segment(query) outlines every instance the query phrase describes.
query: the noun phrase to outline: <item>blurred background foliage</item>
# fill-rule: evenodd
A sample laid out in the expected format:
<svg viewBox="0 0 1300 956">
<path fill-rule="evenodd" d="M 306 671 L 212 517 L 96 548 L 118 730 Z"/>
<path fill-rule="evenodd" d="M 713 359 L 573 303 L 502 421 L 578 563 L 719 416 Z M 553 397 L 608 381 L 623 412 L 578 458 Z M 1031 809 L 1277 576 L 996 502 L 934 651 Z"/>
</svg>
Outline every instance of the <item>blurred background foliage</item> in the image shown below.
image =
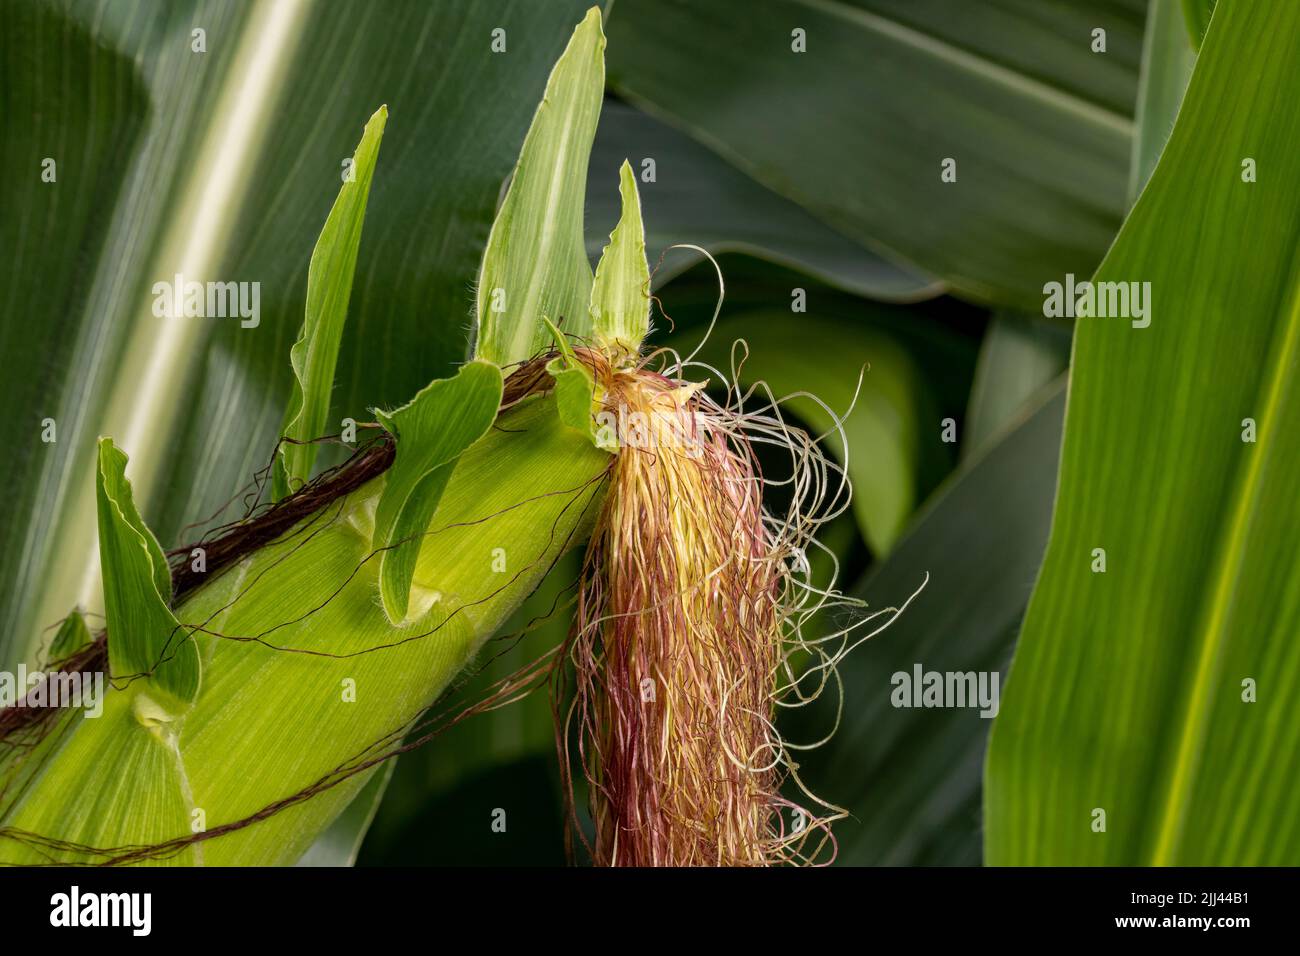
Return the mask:
<svg viewBox="0 0 1300 956">
<path fill-rule="evenodd" d="M 651 265 L 672 243 L 696 243 L 718 256 L 728 289 L 720 320 L 700 357 L 727 371 L 732 340 L 750 343 L 744 381 L 767 380 L 778 395 L 809 390 L 843 413 L 867 368 L 846 430 L 855 507 L 826 530 L 846 590 L 879 607 L 902 601 L 929 575 L 929 586 L 893 628 L 857 649 L 843 667 L 844 721 L 830 745 L 802 756 L 801 774 L 817 794 L 852 811 L 836 831 L 844 864 L 979 863 L 981 771 L 989 724 L 974 711 L 891 708 L 889 674 L 922 661 L 928 670 L 1004 670 L 1048 538 L 1072 329 L 1040 318 L 1043 282 L 1094 272 L 1164 143 L 1195 55 L 1180 0 L 620 0 L 607 6 L 608 92 L 589 172 L 588 249 L 596 257 L 617 215 L 617 166 L 626 156 L 639 175 Z M 0 477 L 18 496 L 0 517 L 0 662 L 33 657 L 41 630 L 77 602 L 93 542 L 85 537 L 90 450 L 97 434 L 140 435 L 131 452 L 137 495 L 162 542 L 175 545 L 268 461 L 289 387 L 288 351 L 301 323 L 308 257 L 362 123 L 383 102 L 391 115 L 361 247 L 330 419 L 366 419 L 368 406 L 398 404 L 464 357 L 474 276 L 499 197 L 552 64 L 586 5 L 582 0 L 389 0 L 385 3 L 9 0 L 1 43 L 4 168 L 38 176 L 42 157 L 60 156 L 59 189 L 18 189 L 9 173 L 0 238 L 10 255 L 0 303 L 0 399 L 32 420 L 56 417 L 60 442 L 50 455 L 18 450 L 0 460 Z M 371 786 L 303 863 L 563 863 L 560 791 L 549 702 L 540 694 L 462 724 L 397 763 L 387 787 Z M 208 236 L 208 274 L 262 282 L 262 324 L 208 323 L 159 358 L 147 290 L 193 232 Z M 577 558 L 560 567 L 455 691 L 467 697 L 562 640 Z M 686 250 L 667 251 L 654 279 L 664 310 L 652 342 L 690 350 L 701 341 L 719 292 L 712 265 Z M 213 150 L 241 173 L 206 220 L 190 218 Z M 832 700 L 784 716 L 792 740 L 817 740 L 836 719 Z M 256 120 L 242 143 L 213 142 L 225 101 Z M 830 421 L 812 402 L 793 400 L 789 417 L 818 432 Z M 249 69 L 272 72 L 257 104 L 242 101 Z M 285 34 L 278 47 L 249 48 L 278 16 Z M 495 807 L 508 810 L 506 835 L 488 827 Z M 505 29 L 507 52 L 490 52 L 493 29 Z M 206 29 L 207 53 L 192 53 L 194 28 Z M 956 182 L 939 177 L 946 158 L 956 159 Z"/>
</svg>

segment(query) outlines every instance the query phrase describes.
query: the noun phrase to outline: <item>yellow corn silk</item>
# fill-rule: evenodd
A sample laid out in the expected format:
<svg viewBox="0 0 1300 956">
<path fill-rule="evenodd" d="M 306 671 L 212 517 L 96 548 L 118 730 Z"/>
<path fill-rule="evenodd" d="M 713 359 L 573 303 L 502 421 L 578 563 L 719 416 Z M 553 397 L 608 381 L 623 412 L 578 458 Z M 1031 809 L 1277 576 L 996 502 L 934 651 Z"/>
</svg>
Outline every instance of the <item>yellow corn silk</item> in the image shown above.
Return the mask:
<svg viewBox="0 0 1300 956">
<path fill-rule="evenodd" d="M 427 709 L 567 548 L 585 541 L 602 498 L 609 456 L 558 418 L 554 398 L 534 395 L 517 402 L 458 460 L 417 554 L 406 620 L 393 626 L 379 597 L 375 515 L 388 475 L 382 475 L 318 511 L 272 544 L 241 558 L 183 601 L 174 614 L 199 651 L 203 680 L 192 705 L 182 705 L 147 679 L 115 680 L 97 720 L 66 714 L 33 750 L 6 754 L 0 822 L 0 861 L 10 863 L 135 861 L 186 864 L 292 864 L 363 786 L 375 768 L 348 777 L 298 803 L 291 798 L 400 742 L 401 730 Z M 223 831 L 287 800 L 290 804 L 250 824 Z M 132 853 L 132 848 L 166 843 L 166 854 Z M 171 844 L 201 833 L 197 842 Z"/>
</svg>

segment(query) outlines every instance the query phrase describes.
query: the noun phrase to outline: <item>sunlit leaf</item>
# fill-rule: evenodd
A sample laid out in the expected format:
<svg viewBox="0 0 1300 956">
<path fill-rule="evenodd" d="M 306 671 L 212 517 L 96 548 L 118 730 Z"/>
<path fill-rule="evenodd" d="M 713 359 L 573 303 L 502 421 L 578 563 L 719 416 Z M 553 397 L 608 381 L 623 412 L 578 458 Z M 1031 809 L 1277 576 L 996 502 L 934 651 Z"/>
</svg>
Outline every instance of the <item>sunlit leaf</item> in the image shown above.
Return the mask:
<svg viewBox="0 0 1300 956">
<path fill-rule="evenodd" d="M 1291 53 L 1300 29 L 1300 4 L 1222 3 L 1216 8 L 1174 130 L 1155 170 L 1095 280 L 1150 283 L 1148 327 L 1124 317 L 1083 319 L 1077 325 L 1058 497 L 1047 555 L 1027 615 L 987 758 L 986 859 L 996 864 L 1233 865 L 1294 863 L 1300 850 L 1293 799 L 1300 777 L 1293 704 L 1300 682 L 1294 637 L 1300 628 L 1300 567 L 1295 560 L 1295 529 L 1300 526 L 1300 464 L 1292 439 L 1300 428 L 1300 218 L 1300 112 L 1266 106 L 1291 102 L 1300 82 L 1300 60 Z M 1253 182 L 1246 158 L 1258 164 Z"/>
<path fill-rule="evenodd" d="M 283 497 L 309 480 L 317 448 L 313 440 L 325 433 L 338 353 L 348 309 L 368 196 L 387 116 L 387 107 L 381 107 L 370 119 L 352 159 L 345 181 L 329 214 L 313 252 L 308 274 L 306 315 L 299 336 L 289 354 L 295 380 L 281 433 L 285 441 L 280 445 L 274 473 L 276 497 Z"/>
<path fill-rule="evenodd" d="M 484 254 L 478 282 L 476 355 L 504 365 L 530 358 L 550 338 L 541 318 L 560 323 L 565 332 L 584 337 L 591 331 L 589 304 L 593 279 L 584 246 L 583 213 L 588 163 L 604 91 L 604 36 L 599 8 L 593 7 L 575 30 L 569 46 L 555 66 L 525 142 L 508 191 L 494 224 Z"/>
</svg>

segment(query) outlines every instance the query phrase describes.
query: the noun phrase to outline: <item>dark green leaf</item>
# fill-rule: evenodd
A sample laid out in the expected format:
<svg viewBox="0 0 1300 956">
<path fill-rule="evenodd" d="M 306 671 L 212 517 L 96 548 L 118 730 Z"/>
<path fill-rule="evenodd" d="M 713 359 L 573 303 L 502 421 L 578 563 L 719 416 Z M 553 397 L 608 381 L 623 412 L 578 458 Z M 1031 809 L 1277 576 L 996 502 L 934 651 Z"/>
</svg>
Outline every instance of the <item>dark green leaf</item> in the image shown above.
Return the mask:
<svg viewBox="0 0 1300 956">
<path fill-rule="evenodd" d="M 940 293 L 942 284 L 915 271 L 893 263 L 823 224 L 797 204 L 765 188 L 685 134 L 643 112 L 616 101 L 606 101 L 592 154 L 588 188 L 588 255 L 594 259 L 601 253 L 602 239 L 612 229 L 620 213 L 617 195 L 609 189 L 608 172 L 629 156 L 640 175 L 648 251 L 657 287 L 698 261 L 700 255 L 684 248 L 664 255 L 670 245 L 689 242 L 713 253 L 742 252 L 791 266 L 843 290 L 890 302 L 916 301 Z"/>
<path fill-rule="evenodd" d="M 1300 81 L 1300 3 L 1223 3 L 1217 7 L 1169 144 L 1094 281 L 1150 282 L 1148 326 L 1135 328 L 1126 317 L 1082 319 L 1077 324 L 1058 499 L 1050 544 L 1024 626 L 987 760 L 986 857 L 997 864 L 1260 865 L 1295 863 L 1300 853 L 1294 798 L 1300 779 L 1294 702 L 1300 690 L 1300 566 L 1295 559 L 1296 528 L 1300 527 L 1300 458 L 1293 449 L 1300 419 L 1300 114 L 1292 106 Z M 1257 163 L 1258 181 L 1248 181 L 1246 159 Z"/>
<path fill-rule="evenodd" d="M 1048 534 L 1064 402 L 1063 382 L 1058 384 L 1052 396 L 982 454 L 976 456 L 933 496 L 885 563 L 854 591 L 874 609 L 899 604 L 929 576 L 927 587 L 887 630 L 854 650 L 840 666 L 845 695 L 842 725 L 826 746 L 800 756 L 804 778 L 818 795 L 847 808 L 853 816 L 835 827 L 843 863 L 852 865 L 973 864 L 980 863 L 980 793 L 983 751 L 992 721 L 980 717 L 977 709 L 907 709 L 891 706 L 892 675 L 921 664 L 926 672 L 1004 671 Z M 836 721 L 833 688 L 809 710 L 792 712 L 789 726 L 798 741 L 819 739 Z"/>
<path fill-rule="evenodd" d="M 1044 17 L 1041 0 L 1008 0 L 991 11 L 983 5 L 895 0 L 778 0 L 756 9 L 740 0 L 694 3 L 622 0 L 610 20 L 611 85 L 626 98 L 672 121 L 764 185 L 800 203 L 825 223 L 869 248 L 882 248 L 945 281 L 966 297 L 1035 311 L 1041 307 L 1043 283 L 1068 273 L 1089 275 L 1107 248 L 1124 212 L 1144 1 L 1124 0 L 1099 9 L 1087 0 L 1066 0 Z M 1093 29 L 1105 29 L 1106 53 L 1093 53 Z M 956 182 L 941 181 L 942 163 L 956 161 Z M 801 30 L 807 52 L 797 52 Z"/>
<path fill-rule="evenodd" d="M 1018 417 L 1020 410 L 1065 369 L 1069 361 L 1070 337 L 1068 330 L 1041 319 L 1009 315 L 994 318 L 986 332 L 974 378 L 962 445 L 963 458 L 984 448 Z"/>
</svg>

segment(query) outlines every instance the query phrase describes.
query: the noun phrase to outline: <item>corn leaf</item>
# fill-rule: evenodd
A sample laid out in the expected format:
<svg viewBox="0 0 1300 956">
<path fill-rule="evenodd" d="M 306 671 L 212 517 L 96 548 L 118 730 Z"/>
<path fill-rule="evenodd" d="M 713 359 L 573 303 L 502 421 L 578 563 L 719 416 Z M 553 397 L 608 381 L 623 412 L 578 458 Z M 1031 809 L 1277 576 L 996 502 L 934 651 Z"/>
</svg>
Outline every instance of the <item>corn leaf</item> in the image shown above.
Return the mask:
<svg viewBox="0 0 1300 956">
<path fill-rule="evenodd" d="M 299 336 L 289 354 L 295 380 L 281 432 L 286 441 L 279 448 L 274 474 L 276 498 L 283 497 L 309 480 L 317 449 L 314 440 L 325 433 L 337 359 L 349 303 L 370 187 L 387 117 L 387 107 L 380 107 L 367 123 L 360 142 L 355 151 L 348 175 L 328 216 L 311 257 L 307 283 L 306 313 Z"/>
<path fill-rule="evenodd" d="M 1188 37 L 1194 49 L 1199 49 L 1201 43 L 1210 22 L 1217 0 L 1181 0 L 1181 5 Z"/>
<path fill-rule="evenodd" d="M 390 413 L 375 411 L 382 425 L 397 439 L 396 458 L 388 473 L 375 518 L 375 547 L 384 549 L 380 561 L 380 595 L 390 622 L 398 625 L 406 619 L 410 602 L 412 579 L 428 527 L 460 455 L 493 425 L 502 398 L 503 380 L 501 369 L 489 361 L 477 360 L 466 363 L 454 377 L 431 383 L 408 404 Z"/>
<path fill-rule="evenodd" d="M 1300 113 L 1289 107 L 1300 84 L 1300 60 L 1292 54 L 1300 29 L 1300 4 L 1222 3 L 1217 6 L 1169 144 L 1095 280 L 1151 282 L 1150 326 L 1136 329 L 1125 317 L 1077 322 L 1059 489 L 1049 549 L 1029 608 L 990 745 L 986 774 L 986 855 L 994 864 L 1255 865 L 1294 863 L 1300 858 L 1300 829 L 1293 807 L 1300 771 L 1294 704 L 1300 683 L 1294 636 L 1300 631 L 1300 568 L 1295 561 L 1295 530 L 1300 524 L 1300 463 L 1292 441 L 1300 426 Z"/>
<path fill-rule="evenodd" d="M 602 349 L 635 356 L 649 329 L 649 270 L 646 254 L 644 228 L 636 181 L 630 163 L 625 160 L 619 170 L 622 213 L 598 264 L 591 295 L 594 340 Z"/>
<path fill-rule="evenodd" d="M 607 238 L 623 212 L 620 197 L 607 187 L 609 171 L 631 156 L 643 202 L 647 252 L 654 269 L 653 282 L 658 288 L 702 257 L 690 249 L 677 249 L 662 255 L 673 243 L 691 243 L 712 253 L 743 252 L 770 262 L 790 265 L 837 288 L 887 302 L 915 301 L 942 293 L 942 283 L 866 248 L 831 228 L 792 201 L 763 186 L 679 130 L 649 114 L 613 99 L 604 104 L 590 162 L 587 195 L 587 251 L 592 262 L 598 261 Z"/>
<path fill-rule="evenodd" d="M 1125 210 L 1134 103 L 1146 0 L 1117 0 L 1101 9 L 1091 0 L 1058 0 L 1045 17 L 1042 0 L 1004 0 L 995 5 L 894 0 L 775 0 L 757 17 L 746 0 L 720 0 L 706 4 L 666 4 L 653 0 L 620 0 L 610 21 L 610 82 L 624 98 L 663 117 L 769 188 L 797 202 L 831 228 L 869 248 L 930 273 L 967 298 L 1034 312 L 1041 308 L 1041 286 L 1050 279 L 1092 273 L 1111 242 Z M 1094 29 L 1106 30 L 1106 53 L 1091 49 Z M 955 182 L 940 179 L 948 159 L 954 160 Z"/>
<path fill-rule="evenodd" d="M 171 580 L 168 565 L 159 543 L 140 517 L 125 475 L 127 456 L 115 447 L 111 439 L 100 440 L 97 492 L 100 551 L 103 571 L 107 626 L 112 638 L 109 646 L 111 671 L 117 680 L 146 674 L 150 683 L 185 703 L 195 699 L 200 685 L 200 663 L 197 649 L 168 606 L 171 599 Z"/>
<path fill-rule="evenodd" d="M 980 815 L 983 756 L 993 721 L 980 716 L 978 708 L 900 708 L 892 705 L 893 673 L 909 673 L 919 662 L 927 672 L 1006 672 L 1050 526 L 1065 397 L 1063 379 L 1018 416 L 1005 432 L 968 461 L 930 497 L 888 558 L 852 589 L 872 610 L 896 605 L 930 577 L 925 589 L 889 629 L 854 650 L 838 667 L 846 695 L 842 715 L 837 714 L 837 695 L 830 690 L 811 707 L 789 714 L 790 740 L 818 740 L 841 718 L 839 730 L 826 745 L 802 755 L 800 774 L 818 795 L 847 808 L 853 816 L 835 826 L 841 865 L 979 865 L 983 851 Z"/>
<path fill-rule="evenodd" d="M 1069 330 L 1042 319 L 1005 314 L 993 318 L 984 336 L 970 396 L 962 444 L 962 458 L 966 459 L 986 448 L 1003 433 L 1010 423 L 1018 421 L 1022 409 L 1039 398 L 1041 392 L 1064 371 L 1068 363 L 1070 344 Z"/>
<path fill-rule="evenodd" d="M 593 277 L 584 251 L 583 214 L 588 164 L 604 91 L 604 37 L 599 9 L 593 6 L 575 30 L 566 51 L 555 66 L 523 146 L 508 192 L 495 220 L 483 256 L 477 291 L 477 356 L 505 365 L 531 357 L 547 340 L 548 333 L 541 320 L 544 316 L 561 325 L 567 333 L 585 337 L 591 332 L 589 306 Z"/>
<path fill-rule="evenodd" d="M 1187 27 L 1178 8 L 1179 0 L 1150 0 L 1144 40 L 1142 65 L 1138 90 L 1128 201 L 1133 202 L 1149 178 L 1169 136 L 1195 63 L 1200 34 L 1194 40 L 1188 36 Z"/>
</svg>

